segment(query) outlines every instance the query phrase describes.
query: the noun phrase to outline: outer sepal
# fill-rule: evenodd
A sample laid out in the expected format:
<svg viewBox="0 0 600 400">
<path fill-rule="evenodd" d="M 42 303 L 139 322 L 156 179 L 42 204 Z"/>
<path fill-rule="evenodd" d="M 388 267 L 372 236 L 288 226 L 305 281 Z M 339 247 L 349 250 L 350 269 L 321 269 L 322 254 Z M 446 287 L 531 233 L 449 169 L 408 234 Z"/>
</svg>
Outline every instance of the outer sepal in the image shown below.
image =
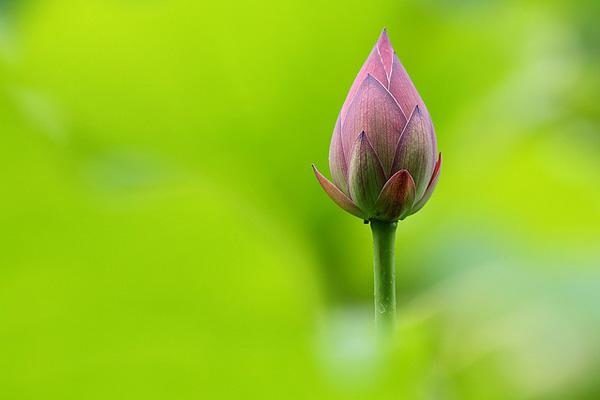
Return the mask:
<svg viewBox="0 0 600 400">
<path fill-rule="evenodd" d="M 340 207 L 349 213 L 359 218 L 364 219 L 367 217 L 364 214 L 351 199 L 347 197 L 344 193 L 320 173 L 317 169 L 313 163 L 312 167 L 317 178 L 320 184 L 325 191 L 332 200 Z"/>
</svg>

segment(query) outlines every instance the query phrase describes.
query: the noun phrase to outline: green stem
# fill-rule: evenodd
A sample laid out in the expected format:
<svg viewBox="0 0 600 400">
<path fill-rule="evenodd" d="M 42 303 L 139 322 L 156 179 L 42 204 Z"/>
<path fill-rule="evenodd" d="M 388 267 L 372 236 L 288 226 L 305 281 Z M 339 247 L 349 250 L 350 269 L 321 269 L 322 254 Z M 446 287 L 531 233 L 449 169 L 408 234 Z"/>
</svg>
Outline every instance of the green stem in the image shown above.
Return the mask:
<svg viewBox="0 0 600 400">
<path fill-rule="evenodd" d="M 372 220 L 370 224 L 373 236 L 374 256 L 374 284 L 375 306 L 375 318 L 377 331 L 379 335 L 388 336 L 393 330 L 395 322 L 396 306 L 395 279 L 395 263 L 394 259 L 395 237 L 397 222 L 387 222 Z"/>
</svg>

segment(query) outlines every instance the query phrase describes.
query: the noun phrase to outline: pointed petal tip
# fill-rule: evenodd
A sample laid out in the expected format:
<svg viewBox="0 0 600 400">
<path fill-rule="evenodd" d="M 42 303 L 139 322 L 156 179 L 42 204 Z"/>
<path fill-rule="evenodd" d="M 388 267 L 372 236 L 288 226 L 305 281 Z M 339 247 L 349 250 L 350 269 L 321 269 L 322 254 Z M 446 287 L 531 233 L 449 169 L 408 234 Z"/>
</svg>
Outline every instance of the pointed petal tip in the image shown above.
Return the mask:
<svg viewBox="0 0 600 400">
<path fill-rule="evenodd" d="M 385 41 L 389 42 L 389 38 L 388 34 L 387 27 L 384 26 L 380 34 L 378 41 L 380 42 Z"/>
<path fill-rule="evenodd" d="M 415 114 L 421 119 L 425 118 L 424 117 L 423 107 L 418 104 L 416 104 L 414 109 L 413 112 Z"/>
<path fill-rule="evenodd" d="M 369 73 L 367 73 L 367 74 L 363 80 L 362 81 L 359 90 L 369 88 L 370 85 L 376 85 L 382 88 L 387 91 L 387 89 L 382 82 L 378 78 L 373 75 Z"/>
<path fill-rule="evenodd" d="M 391 72 L 392 65 L 393 61 L 393 55 L 395 52 L 393 48 L 387 32 L 387 29 L 384 27 L 377 41 L 376 46 L 378 50 L 380 59 L 388 75 L 388 79 Z"/>
</svg>

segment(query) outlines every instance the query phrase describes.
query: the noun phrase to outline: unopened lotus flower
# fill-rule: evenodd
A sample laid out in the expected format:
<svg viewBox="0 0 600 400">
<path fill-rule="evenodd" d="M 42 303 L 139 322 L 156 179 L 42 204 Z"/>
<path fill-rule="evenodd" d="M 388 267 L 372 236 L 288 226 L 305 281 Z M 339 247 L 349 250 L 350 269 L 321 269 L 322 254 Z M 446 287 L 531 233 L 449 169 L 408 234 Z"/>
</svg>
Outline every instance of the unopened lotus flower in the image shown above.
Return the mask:
<svg viewBox="0 0 600 400">
<path fill-rule="evenodd" d="M 365 220 L 392 221 L 400 220 L 420 210 L 432 195 L 440 173 L 441 157 L 438 153 L 433 125 L 426 107 L 392 47 L 387 34 L 384 30 L 352 85 L 337 119 L 330 146 L 329 163 L 333 184 L 313 166 L 316 175 L 322 187 L 333 201 L 346 211 Z"/>
</svg>

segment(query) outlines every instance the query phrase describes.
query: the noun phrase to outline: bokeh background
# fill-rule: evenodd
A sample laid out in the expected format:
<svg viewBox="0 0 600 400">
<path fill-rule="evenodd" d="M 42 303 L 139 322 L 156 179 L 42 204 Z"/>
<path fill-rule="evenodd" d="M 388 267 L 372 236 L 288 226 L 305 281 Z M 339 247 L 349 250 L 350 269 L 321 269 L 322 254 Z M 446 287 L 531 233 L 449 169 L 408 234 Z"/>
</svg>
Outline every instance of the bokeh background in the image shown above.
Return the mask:
<svg viewBox="0 0 600 400">
<path fill-rule="evenodd" d="M 595 399 L 600 397 L 600 14 L 598 1 L 366 1 L 2 0 L 0 8 L 0 398 L 5 399 Z M 384 26 L 433 117 L 444 162 L 438 189 L 424 210 L 400 223 L 397 241 L 398 329 L 393 348 L 382 354 L 373 346 L 370 228 L 336 207 L 323 193 L 310 170 L 311 161 L 326 172 L 329 142 L 335 119 L 353 79 Z"/>
</svg>

